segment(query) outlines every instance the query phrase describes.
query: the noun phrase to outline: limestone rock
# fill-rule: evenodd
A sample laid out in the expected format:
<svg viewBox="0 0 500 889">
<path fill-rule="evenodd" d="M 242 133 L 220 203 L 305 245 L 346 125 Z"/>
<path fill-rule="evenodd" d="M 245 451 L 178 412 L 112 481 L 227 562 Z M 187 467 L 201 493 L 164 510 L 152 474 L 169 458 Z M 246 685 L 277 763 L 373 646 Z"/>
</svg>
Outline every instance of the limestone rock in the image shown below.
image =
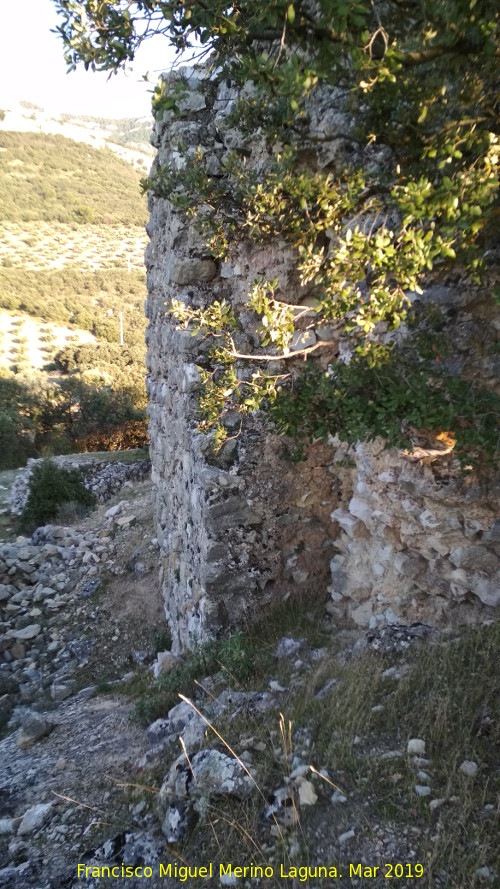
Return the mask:
<svg viewBox="0 0 500 889">
<path fill-rule="evenodd" d="M 59 682 L 54 682 L 51 687 L 51 696 L 54 701 L 62 701 L 69 697 L 73 694 L 75 684 L 76 684 L 75 680 L 69 680 L 69 681 L 58 683 Z"/>
<path fill-rule="evenodd" d="M 168 843 L 177 843 L 184 839 L 188 833 L 191 824 L 195 820 L 191 802 L 187 800 L 177 800 L 167 808 L 162 825 L 162 830 Z"/>
<path fill-rule="evenodd" d="M 413 738 L 408 741 L 407 746 L 407 753 L 410 755 L 424 755 L 426 751 L 426 742 L 422 739 L 417 738 Z"/>
<path fill-rule="evenodd" d="M 276 657 L 279 659 L 289 658 L 295 656 L 303 647 L 305 643 L 305 639 L 295 639 L 287 637 L 283 637 L 279 642 L 276 649 Z"/>
<path fill-rule="evenodd" d="M 206 102 L 204 97 L 200 92 L 190 91 L 179 100 L 178 105 L 179 111 L 180 113 L 195 112 L 202 110 L 206 107 Z"/>
<path fill-rule="evenodd" d="M 163 651 L 157 653 L 157 659 L 153 666 L 153 673 L 156 678 L 169 672 L 177 666 L 179 666 L 180 660 L 169 651 Z"/>
<path fill-rule="evenodd" d="M 24 836 L 32 833 L 44 825 L 44 824 L 48 819 L 54 804 L 53 802 L 36 805 L 27 810 L 23 817 L 18 830 L 18 836 Z"/>
<path fill-rule="evenodd" d="M 191 285 L 210 282 L 215 276 L 217 272 L 217 268 L 213 260 L 190 259 L 184 259 L 176 261 L 172 274 L 172 279 L 174 283 L 181 285 Z"/>
<path fill-rule="evenodd" d="M 51 733 L 55 726 L 53 723 L 39 714 L 31 712 L 21 718 L 21 730 L 17 740 L 17 745 L 22 749 L 26 749 L 31 746 L 39 740 Z"/>
<path fill-rule="evenodd" d="M 121 516 L 115 520 L 115 524 L 119 529 L 123 530 L 129 528 L 136 523 L 137 519 L 135 515 L 130 514 L 130 515 Z"/>
<path fill-rule="evenodd" d="M 30 640 L 36 638 L 39 634 L 41 630 L 41 626 L 38 624 L 31 624 L 21 629 L 12 632 L 12 636 L 19 641 L 23 641 Z"/>
<path fill-rule="evenodd" d="M 303 779 L 298 782 L 299 801 L 301 806 L 309 806 L 313 805 L 317 802 L 318 798 L 313 785 L 310 781 Z"/>
<path fill-rule="evenodd" d="M 316 334 L 311 330 L 307 331 L 297 331 L 294 333 L 289 346 L 290 351 L 300 351 L 311 347 L 315 345 L 317 340 Z"/>
<path fill-rule="evenodd" d="M 432 791 L 431 792 L 431 788 L 427 785 L 415 785 L 414 789 L 418 797 L 425 797 L 430 795 Z"/>
<path fill-rule="evenodd" d="M 0 584 L 0 603 L 8 601 L 11 597 L 14 591 L 14 589 L 9 585 L 4 584 Z"/>
<path fill-rule="evenodd" d="M 477 774 L 478 766 L 476 762 L 468 760 L 464 760 L 461 764 L 459 768 L 460 772 L 468 777 L 473 777 Z"/>
<path fill-rule="evenodd" d="M 105 513 L 105 518 L 110 519 L 108 518 L 113 518 L 118 515 L 122 512 L 122 505 L 120 504 L 115 504 L 115 505 L 109 508 Z"/>
<path fill-rule="evenodd" d="M 348 842 L 355 837 L 355 833 L 354 829 L 351 829 L 343 833 L 338 837 L 338 841 L 340 845 L 344 845 Z"/>
<path fill-rule="evenodd" d="M 494 885 L 496 878 L 496 873 L 486 866 L 483 866 L 477 869 L 476 874 L 481 882 L 487 882 Z"/>
<path fill-rule="evenodd" d="M 299 816 L 295 790 L 290 785 L 276 789 L 271 795 L 269 804 L 264 810 L 264 817 L 269 820 L 278 820 L 280 824 L 286 827 L 294 827 L 298 824 Z"/>
<path fill-rule="evenodd" d="M 244 799 L 250 795 L 254 786 L 251 780 L 236 760 L 216 750 L 209 749 L 198 752 L 190 761 L 191 769 L 184 756 L 180 756 L 172 766 L 160 793 L 163 798 L 182 798 L 203 799 L 208 800 L 226 795 L 233 796 L 239 799 Z"/>
</svg>

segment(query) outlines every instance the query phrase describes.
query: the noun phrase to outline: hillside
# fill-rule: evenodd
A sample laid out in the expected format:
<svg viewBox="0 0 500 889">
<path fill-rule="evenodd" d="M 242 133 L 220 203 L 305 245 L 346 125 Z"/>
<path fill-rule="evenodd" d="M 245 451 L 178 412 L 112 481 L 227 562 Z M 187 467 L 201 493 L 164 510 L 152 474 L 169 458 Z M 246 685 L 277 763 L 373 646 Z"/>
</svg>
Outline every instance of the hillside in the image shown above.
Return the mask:
<svg viewBox="0 0 500 889">
<path fill-rule="evenodd" d="M 30 102 L 22 101 L 2 108 L 0 112 L 0 130 L 27 133 L 42 133 L 63 136 L 76 142 L 88 144 L 97 149 L 105 147 L 127 162 L 135 165 L 145 171 L 150 165 L 154 152 L 150 144 L 151 118 L 147 116 L 142 118 L 109 119 L 64 113 L 53 113 Z"/>
<path fill-rule="evenodd" d="M 139 190 L 141 172 L 106 148 L 99 149 L 53 134 L 0 132 L 0 305 L 2 311 L 2 338 L 0 344 L 0 440 L 3 447 L 2 467 L 20 465 L 27 457 L 69 451 L 143 444 L 145 440 L 144 329 L 143 303 L 145 288 L 144 262 L 146 203 Z"/>
<path fill-rule="evenodd" d="M 114 224 L 141 225 L 146 221 L 145 205 L 137 197 L 138 172 L 129 164 L 117 158 L 107 149 L 97 149 L 74 142 L 62 136 L 37 133 L 23 133 L 3 132 L 0 138 L 0 219 L 4 222 L 23 222 L 35 220 L 76 223 L 98 222 L 110 225 Z"/>
</svg>

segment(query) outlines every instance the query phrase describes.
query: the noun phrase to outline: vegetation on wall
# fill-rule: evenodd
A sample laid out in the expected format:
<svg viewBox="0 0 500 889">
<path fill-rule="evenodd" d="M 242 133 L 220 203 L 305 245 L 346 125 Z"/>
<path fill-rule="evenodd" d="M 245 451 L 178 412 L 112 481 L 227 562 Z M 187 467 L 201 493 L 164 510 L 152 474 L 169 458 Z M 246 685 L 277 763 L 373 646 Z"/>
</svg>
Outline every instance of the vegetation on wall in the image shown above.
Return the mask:
<svg viewBox="0 0 500 889">
<path fill-rule="evenodd" d="M 353 440 L 380 432 L 399 442 L 403 421 L 430 423 L 438 433 L 445 423 L 470 458 L 495 460 L 499 444 L 484 433 L 500 405 L 496 396 L 438 372 L 420 353 L 380 350 L 374 335 L 381 320 L 392 330 L 406 317 L 409 291 L 419 294 L 428 281 L 460 276 L 472 286 L 488 282 L 498 211 L 499 102 L 498 77 L 500 13 L 485 0 L 392 0 L 388 2 L 324 0 L 312 5 L 306 0 L 254 0 L 229 6 L 222 2 L 107 2 L 57 0 L 68 65 L 115 70 L 132 57 L 141 41 L 153 33 L 162 32 L 180 52 L 195 39 L 201 44 L 200 58 L 211 52 L 220 80 L 236 86 L 252 82 L 231 116 L 235 125 L 252 133 L 260 129 L 271 146 L 281 142 L 273 167 L 258 174 L 241 156 L 229 156 L 222 176 L 210 176 L 200 150 L 193 164 L 179 174 L 161 168 L 145 185 L 193 216 L 199 203 L 205 205 L 202 226 L 212 253 L 223 258 L 240 238 L 261 242 L 278 235 L 295 250 L 299 277 L 316 301 L 308 326 L 336 321 L 356 358 L 347 369 L 334 361 L 323 375 L 310 371 L 303 382 L 294 383 L 295 373 L 275 377 L 266 370 L 268 355 L 289 360 L 295 316 L 273 281 L 255 282 L 248 301 L 259 317 L 265 356 L 260 352 L 242 359 L 231 332 L 239 321 L 217 306 L 194 313 L 173 305 L 174 316 L 225 336 L 225 344 L 214 349 L 211 367 L 205 370 L 204 428 L 215 426 L 222 441 L 221 412 L 232 403 L 244 411 L 272 401 L 281 427 L 304 437 L 345 427 Z M 340 119 L 356 123 L 337 135 L 345 159 L 341 168 L 312 173 L 301 161 L 300 149 L 307 134 L 308 97 L 325 85 L 334 89 Z M 152 101 L 157 115 L 177 110 L 176 98 L 163 83 Z M 234 364 L 250 358 L 264 369 L 237 375 Z M 358 378 L 364 379 L 366 397 L 356 392 Z M 415 413 L 415 398 L 429 405 Z M 491 300 L 499 297 L 491 284 Z"/>
</svg>

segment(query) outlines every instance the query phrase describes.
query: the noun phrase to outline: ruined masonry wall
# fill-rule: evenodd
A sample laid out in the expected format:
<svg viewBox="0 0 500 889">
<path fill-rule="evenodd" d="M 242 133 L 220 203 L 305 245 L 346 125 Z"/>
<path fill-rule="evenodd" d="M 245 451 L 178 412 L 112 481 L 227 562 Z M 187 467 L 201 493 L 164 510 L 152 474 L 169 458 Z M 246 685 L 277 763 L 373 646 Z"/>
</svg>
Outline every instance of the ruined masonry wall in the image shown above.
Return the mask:
<svg viewBox="0 0 500 889">
<path fill-rule="evenodd" d="M 235 420 L 234 435 L 214 462 L 209 438 L 196 432 L 198 365 L 203 363 L 209 343 L 199 335 L 193 337 L 165 317 L 165 304 L 175 297 L 197 307 L 226 298 L 237 308 L 243 305 L 249 284 L 260 276 L 277 279 L 290 302 L 307 301 L 307 290 L 298 283 L 291 253 L 279 242 L 270 246 L 242 245 L 230 262 L 219 264 L 210 257 L 200 237 L 166 199 L 150 197 L 149 245 L 146 252 L 148 279 L 148 383 L 153 484 L 165 607 L 176 653 L 242 623 L 295 593 L 324 600 L 333 625 L 346 619 L 362 627 L 422 621 L 437 625 L 491 617 L 500 602 L 500 531 L 498 492 L 461 480 L 454 474 L 414 462 L 395 450 L 384 450 L 383 441 L 364 444 L 349 452 L 337 443 L 312 445 L 305 462 L 295 465 L 284 455 L 284 440 L 270 433 L 259 416 L 251 417 L 238 435 L 239 419 Z M 242 149 L 257 168 L 268 160 L 259 138 L 247 139 L 226 123 L 237 93 L 225 86 L 218 87 L 198 69 L 184 69 L 187 90 L 178 117 L 167 111 L 155 125 L 153 141 L 159 152 L 155 163 L 181 169 L 201 145 L 211 175 L 219 175 L 224 155 L 233 148 Z M 320 91 L 310 111 L 309 136 L 321 136 L 321 143 L 304 140 L 303 161 L 333 170 L 343 148 L 337 134 L 347 132 L 350 124 L 336 107 L 335 94 Z M 475 325 L 462 296 L 439 289 L 439 300 L 462 306 L 458 321 Z M 237 345 L 243 350 L 257 343 L 252 318 L 244 316 L 244 330 Z M 311 337 L 329 339 L 333 332 L 318 329 Z"/>
</svg>

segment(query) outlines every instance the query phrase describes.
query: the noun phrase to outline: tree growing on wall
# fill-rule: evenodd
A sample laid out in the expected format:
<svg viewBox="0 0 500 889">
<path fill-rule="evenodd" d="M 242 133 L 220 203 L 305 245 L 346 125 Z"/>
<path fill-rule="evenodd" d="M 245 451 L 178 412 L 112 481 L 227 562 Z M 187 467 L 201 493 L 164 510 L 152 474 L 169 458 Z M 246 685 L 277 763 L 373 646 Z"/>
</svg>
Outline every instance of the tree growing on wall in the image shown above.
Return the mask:
<svg viewBox="0 0 500 889">
<path fill-rule="evenodd" d="M 237 357 L 231 333 L 237 321 L 223 305 L 183 316 L 185 321 L 226 333 L 226 348 L 213 354 L 218 373 L 205 374 L 205 429 L 217 424 L 228 400 L 244 411 L 269 401 L 282 431 L 314 436 L 335 432 L 353 440 L 381 433 L 393 441 L 401 438 L 401 421 L 453 430 L 465 461 L 470 452 L 494 459 L 499 445 L 490 421 L 499 404 L 495 394 L 440 374 L 433 355 L 379 347 L 372 334 L 381 321 L 396 329 L 407 313 L 409 291 L 418 292 L 429 276 L 461 275 L 474 284 L 487 281 L 498 217 L 500 12 L 487 0 L 335 0 L 246 0 L 229 6 L 221 0 L 159 2 L 155 0 L 54 0 L 63 19 L 59 28 L 69 66 L 113 71 L 128 64 L 142 41 L 159 32 L 180 52 L 195 45 L 200 59 L 209 54 L 220 79 L 236 85 L 252 81 L 253 91 L 240 100 L 236 113 L 239 128 L 263 131 L 271 144 L 278 138 L 282 147 L 274 166 L 256 177 L 238 156 L 227 161 L 224 178 L 215 182 L 205 169 L 202 153 L 180 179 L 161 167 L 146 185 L 188 211 L 198 197 L 213 208 L 202 221 L 213 254 L 225 256 L 240 235 L 259 241 L 278 233 L 295 248 L 300 280 L 312 286 L 317 300 L 313 323 L 340 322 L 356 356 L 349 369 L 332 363 L 327 375 L 313 365 L 293 388 L 262 370 L 242 384 L 233 370 Z M 298 148 L 305 132 L 309 96 L 324 84 L 336 89 L 343 111 L 356 119 L 356 127 L 337 136 L 355 158 L 334 174 L 301 169 Z M 275 282 L 257 282 L 248 300 L 261 319 L 262 344 L 272 353 L 288 358 L 294 318 L 282 301 Z M 177 111 L 177 96 L 160 83 L 153 97 L 154 112 Z M 375 148 L 385 157 L 383 163 L 373 163 Z"/>
</svg>

